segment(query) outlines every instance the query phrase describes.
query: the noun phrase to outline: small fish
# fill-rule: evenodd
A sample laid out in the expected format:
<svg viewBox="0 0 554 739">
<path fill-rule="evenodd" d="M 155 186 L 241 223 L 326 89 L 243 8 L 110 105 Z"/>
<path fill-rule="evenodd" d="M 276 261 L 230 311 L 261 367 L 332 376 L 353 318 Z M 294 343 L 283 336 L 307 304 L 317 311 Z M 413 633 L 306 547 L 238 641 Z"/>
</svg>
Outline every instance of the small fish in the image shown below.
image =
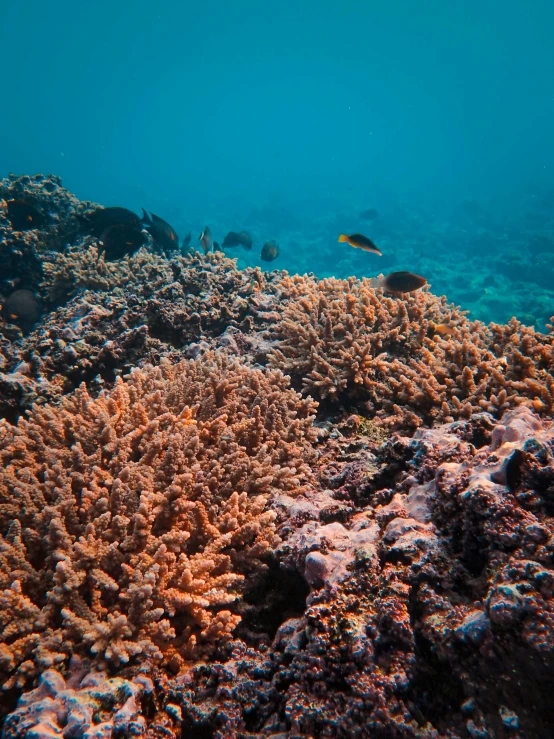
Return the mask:
<svg viewBox="0 0 554 739">
<path fill-rule="evenodd" d="M 208 226 L 206 226 L 201 234 L 199 238 L 204 254 L 210 253 L 213 244 L 212 239 L 211 232 Z"/>
<path fill-rule="evenodd" d="M 152 213 L 149 214 L 142 208 L 143 214 L 142 222 L 151 235 L 155 243 L 166 252 L 176 251 L 179 246 L 179 240 L 177 234 L 171 225 L 163 219 Z"/>
<path fill-rule="evenodd" d="M 45 217 L 35 207 L 24 201 L 15 199 L 7 202 L 7 215 L 12 227 L 16 231 L 22 231 L 36 229 L 45 223 Z"/>
<path fill-rule="evenodd" d="M 142 245 L 146 243 L 147 238 L 145 232 L 140 228 L 133 224 L 115 224 L 107 229 L 99 238 L 103 245 L 105 261 L 113 261 L 121 259 L 125 256 L 134 254 Z"/>
<path fill-rule="evenodd" d="M 374 221 L 379 215 L 377 211 L 377 210 L 370 208 L 366 210 L 361 212 L 359 216 L 360 219 L 370 221 Z"/>
<path fill-rule="evenodd" d="M 16 323 L 21 322 L 25 324 L 32 324 L 36 322 L 40 315 L 40 306 L 38 301 L 33 292 L 27 289 L 20 289 L 13 292 L 5 301 L 2 307 L 2 311 L 6 320 L 10 320 Z"/>
<path fill-rule="evenodd" d="M 213 251 L 215 252 L 219 252 L 223 253 L 223 250 L 220 245 L 219 242 L 213 242 Z"/>
<path fill-rule="evenodd" d="M 119 207 L 98 207 L 91 213 L 83 215 L 76 215 L 83 229 L 94 236 L 100 237 L 110 226 L 128 224 L 142 229 L 141 220 L 137 214 L 127 208 Z"/>
<path fill-rule="evenodd" d="M 423 277 L 407 271 L 398 271 L 385 276 L 376 277 L 370 280 L 370 286 L 376 289 L 383 289 L 387 292 L 398 293 L 407 293 L 412 292 L 422 287 L 427 284 L 427 280 Z"/>
<path fill-rule="evenodd" d="M 350 235 L 340 234 L 338 240 L 340 242 L 345 242 L 352 246 L 352 247 L 362 249 L 362 250 L 382 256 L 382 253 L 376 245 L 368 238 L 360 234 L 354 234 Z"/>
<path fill-rule="evenodd" d="M 231 231 L 225 237 L 222 244 L 223 248 L 233 247 L 242 245 L 241 244 L 239 233 Z"/>
<path fill-rule="evenodd" d="M 242 246 L 249 251 L 252 248 L 253 242 L 251 235 L 246 231 L 236 232 L 230 231 L 225 237 L 223 243 L 223 248 L 227 248 L 231 247 Z"/>
<path fill-rule="evenodd" d="M 183 254 L 187 254 L 189 250 L 192 237 L 192 233 L 190 230 L 189 233 L 185 236 L 183 240 L 181 249 Z"/>
<path fill-rule="evenodd" d="M 451 324 L 445 323 L 441 323 L 433 326 L 433 330 L 434 334 L 446 338 L 452 337 L 456 332 L 455 328 Z"/>
<path fill-rule="evenodd" d="M 267 242 L 264 245 L 261 252 L 261 258 L 262 260 L 270 262 L 274 260 L 278 257 L 280 252 L 278 242 L 273 240 Z"/>
</svg>

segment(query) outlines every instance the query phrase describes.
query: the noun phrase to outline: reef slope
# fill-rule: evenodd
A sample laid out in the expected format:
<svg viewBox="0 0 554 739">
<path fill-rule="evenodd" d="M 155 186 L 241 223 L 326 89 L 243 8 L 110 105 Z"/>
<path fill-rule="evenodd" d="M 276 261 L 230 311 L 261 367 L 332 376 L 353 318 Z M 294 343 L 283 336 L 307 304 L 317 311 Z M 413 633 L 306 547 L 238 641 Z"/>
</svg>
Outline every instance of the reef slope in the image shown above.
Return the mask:
<svg viewBox="0 0 554 739">
<path fill-rule="evenodd" d="M 541 739 L 552 734 L 554 671 L 554 337 L 517 323 L 484 325 L 426 289 L 403 298 L 382 295 L 362 279 L 336 280 L 239 269 L 222 254 L 163 255 L 148 236 L 144 248 L 118 262 L 105 262 L 99 240 L 80 231 L 79 216 L 97 206 L 77 201 L 54 177 L 34 176 L 0 181 L 0 291 L 6 300 L 15 289 L 31 290 L 40 305 L 40 317 L 32 324 L 3 310 L 0 317 L 0 708 L 3 738 L 125 736 L 239 739 L 315 737 Z M 9 218 L 8 201 L 22 198 L 45 216 L 39 227 L 17 232 Z M 436 329 L 448 324 L 447 339 Z"/>
</svg>

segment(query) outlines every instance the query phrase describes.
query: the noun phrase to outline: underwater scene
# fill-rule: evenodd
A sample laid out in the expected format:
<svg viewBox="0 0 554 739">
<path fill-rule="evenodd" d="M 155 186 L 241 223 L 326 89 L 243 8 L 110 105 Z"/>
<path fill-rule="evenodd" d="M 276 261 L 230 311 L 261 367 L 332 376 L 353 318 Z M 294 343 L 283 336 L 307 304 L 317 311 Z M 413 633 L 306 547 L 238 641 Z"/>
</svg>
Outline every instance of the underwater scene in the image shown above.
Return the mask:
<svg viewBox="0 0 554 739">
<path fill-rule="evenodd" d="M 554 5 L 546 0 L 343 0 L 209 0 L 190 2 L 29 0 L 1 5 L 0 40 L 4 58 L 0 147 L 0 739 L 551 739 L 554 735 L 554 18 Z"/>
</svg>

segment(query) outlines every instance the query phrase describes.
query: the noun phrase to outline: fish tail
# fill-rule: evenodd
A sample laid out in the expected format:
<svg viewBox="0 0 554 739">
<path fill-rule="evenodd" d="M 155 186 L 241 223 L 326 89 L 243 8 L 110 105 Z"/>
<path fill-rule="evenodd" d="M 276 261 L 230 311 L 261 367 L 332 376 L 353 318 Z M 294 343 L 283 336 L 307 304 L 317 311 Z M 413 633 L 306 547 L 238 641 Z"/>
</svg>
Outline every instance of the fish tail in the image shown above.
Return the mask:
<svg viewBox="0 0 554 739">
<path fill-rule="evenodd" d="M 340 234 L 338 238 L 338 242 L 348 242 L 348 236 L 347 236 L 344 234 Z"/>
</svg>

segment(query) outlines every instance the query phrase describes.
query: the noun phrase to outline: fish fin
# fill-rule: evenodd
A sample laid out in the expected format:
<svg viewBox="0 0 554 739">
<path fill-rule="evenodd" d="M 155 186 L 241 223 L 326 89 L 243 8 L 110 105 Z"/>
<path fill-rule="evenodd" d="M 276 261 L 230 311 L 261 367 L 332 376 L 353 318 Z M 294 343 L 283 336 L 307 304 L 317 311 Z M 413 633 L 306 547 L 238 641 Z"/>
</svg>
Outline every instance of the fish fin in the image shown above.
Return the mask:
<svg viewBox="0 0 554 739">
<path fill-rule="evenodd" d="M 379 289 L 383 288 L 385 282 L 385 278 L 383 277 L 375 277 L 369 279 L 369 287 L 373 288 L 374 289 Z"/>
<path fill-rule="evenodd" d="M 143 217 L 141 218 L 141 222 L 147 224 L 151 224 L 152 220 L 145 209 L 141 207 L 141 209 L 143 213 Z"/>
<path fill-rule="evenodd" d="M 348 236 L 344 235 L 345 234 L 340 234 L 338 238 L 338 242 L 348 242 Z"/>
<path fill-rule="evenodd" d="M 112 226 L 108 226 L 97 238 L 97 241 L 101 242 L 103 244 L 108 234 L 111 230 L 113 228 L 113 224 Z"/>
</svg>

